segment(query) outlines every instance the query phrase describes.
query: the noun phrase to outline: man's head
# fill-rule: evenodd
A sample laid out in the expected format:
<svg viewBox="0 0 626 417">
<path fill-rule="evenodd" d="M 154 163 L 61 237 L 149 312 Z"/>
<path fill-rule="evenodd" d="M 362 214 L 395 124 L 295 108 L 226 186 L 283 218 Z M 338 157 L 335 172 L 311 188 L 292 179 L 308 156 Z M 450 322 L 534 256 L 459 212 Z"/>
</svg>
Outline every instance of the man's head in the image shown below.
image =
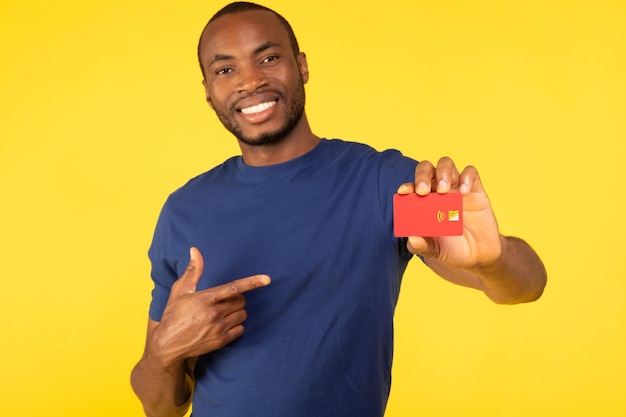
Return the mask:
<svg viewBox="0 0 626 417">
<path fill-rule="evenodd" d="M 224 15 L 237 13 L 245 11 L 256 10 L 268 11 L 275 15 L 288 34 L 291 46 L 294 56 L 298 55 L 300 51 L 297 39 L 289 22 L 281 15 L 275 11 L 259 4 L 248 2 L 233 2 L 220 9 L 208 22 L 201 34 L 198 44 L 198 58 L 203 77 L 205 77 L 205 71 L 203 63 L 200 57 L 201 53 L 201 49 L 207 27 L 215 20 Z"/>
<path fill-rule="evenodd" d="M 305 98 L 304 85 L 308 80 L 308 68 L 305 55 L 299 51 L 297 42 L 289 24 L 277 13 L 265 7 L 251 3 L 238 2 L 227 6 L 213 16 L 202 32 L 198 47 L 198 56 L 203 73 L 207 100 L 225 127 L 243 143 L 252 146 L 278 143 L 294 132 L 303 119 Z"/>
<path fill-rule="evenodd" d="M 204 28 L 198 47 L 198 55 L 204 76 L 203 82 L 207 100 L 224 126 L 243 144 L 250 146 L 259 146 L 279 143 L 289 137 L 295 137 L 309 129 L 304 114 L 304 104 L 305 100 L 304 85 L 308 80 L 309 73 L 305 55 L 301 53 L 290 26 L 279 14 L 265 7 L 250 3 L 233 3 L 219 11 Z"/>
</svg>

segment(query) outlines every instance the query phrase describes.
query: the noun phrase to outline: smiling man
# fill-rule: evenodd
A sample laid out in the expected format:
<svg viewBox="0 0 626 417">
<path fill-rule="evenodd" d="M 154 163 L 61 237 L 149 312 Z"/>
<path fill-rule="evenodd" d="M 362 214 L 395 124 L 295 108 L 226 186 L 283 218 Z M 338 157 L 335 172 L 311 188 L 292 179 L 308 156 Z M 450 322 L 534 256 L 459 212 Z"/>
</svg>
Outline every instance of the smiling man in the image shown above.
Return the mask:
<svg viewBox="0 0 626 417">
<path fill-rule="evenodd" d="M 198 52 L 206 98 L 224 126 L 237 138 L 242 153 L 192 180 L 171 195 L 162 209 L 149 253 L 154 284 L 144 355 L 132 372 L 132 384 L 148 416 L 183 416 L 193 402 L 193 416 L 329 416 L 382 417 L 390 390 L 393 349 L 393 321 L 402 275 L 413 254 L 418 254 L 426 265 L 449 281 L 483 291 L 492 300 L 499 303 L 531 302 L 540 296 L 546 283 L 546 272 L 536 253 L 521 239 L 502 236 L 477 170 L 471 166 L 459 171 L 451 159 L 443 157 L 435 164 L 412 160 L 393 150 L 379 152 L 364 144 L 319 138 L 312 132 L 305 113 L 305 85 L 309 76 L 307 62 L 287 21 L 271 9 L 241 1 L 224 7 L 210 20 L 201 35 Z M 403 240 L 393 236 L 393 194 L 445 192 L 461 192 L 463 200 L 463 235 L 432 238 L 413 236 Z"/>
</svg>

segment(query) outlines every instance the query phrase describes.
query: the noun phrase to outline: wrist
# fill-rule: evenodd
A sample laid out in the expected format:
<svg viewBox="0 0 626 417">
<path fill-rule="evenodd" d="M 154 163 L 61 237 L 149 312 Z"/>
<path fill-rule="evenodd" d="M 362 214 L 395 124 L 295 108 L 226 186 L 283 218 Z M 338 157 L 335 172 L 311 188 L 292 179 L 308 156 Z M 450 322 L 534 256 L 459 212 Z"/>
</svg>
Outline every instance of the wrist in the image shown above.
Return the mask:
<svg viewBox="0 0 626 417">
<path fill-rule="evenodd" d="M 476 264 L 468 269 L 468 271 L 484 279 L 489 279 L 492 277 L 498 277 L 506 267 L 506 262 L 505 257 L 509 247 L 509 243 L 506 237 L 500 234 L 498 236 L 498 242 L 493 244 L 493 246 L 490 251 L 490 256 L 485 259 L 479 259 Z"/>
<path fill-rule="evenodd" d="M 184 368 L 184 362 L 185 358 L 179 353 L 175 352 L 172 347 L 163 342 L 169 339 L 161 334 L 161 324 L 159 324 L 152 333 L 151 337 L 147 342 L 146 348 L 144 352 L 144 359 L 149 362 L 170 373 L 179 371 Z"/>
</svg>

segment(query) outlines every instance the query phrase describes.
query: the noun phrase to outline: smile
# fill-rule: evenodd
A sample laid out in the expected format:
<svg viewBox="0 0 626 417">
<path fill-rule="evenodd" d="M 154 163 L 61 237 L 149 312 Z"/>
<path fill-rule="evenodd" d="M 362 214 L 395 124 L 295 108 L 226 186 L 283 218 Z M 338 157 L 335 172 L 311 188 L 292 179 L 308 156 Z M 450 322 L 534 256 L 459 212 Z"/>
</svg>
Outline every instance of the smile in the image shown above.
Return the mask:
<svg viewBox="0 0 626 417">
<path fill-rule="evenodd" d="M 266 102 L 256 105 L 241 109 L 240 112 L 246 115 L 250 115 L 260 113 L 267 110 L 272 107 L 277 103 L 276 99 L 275 101 Z"/>
</svg>

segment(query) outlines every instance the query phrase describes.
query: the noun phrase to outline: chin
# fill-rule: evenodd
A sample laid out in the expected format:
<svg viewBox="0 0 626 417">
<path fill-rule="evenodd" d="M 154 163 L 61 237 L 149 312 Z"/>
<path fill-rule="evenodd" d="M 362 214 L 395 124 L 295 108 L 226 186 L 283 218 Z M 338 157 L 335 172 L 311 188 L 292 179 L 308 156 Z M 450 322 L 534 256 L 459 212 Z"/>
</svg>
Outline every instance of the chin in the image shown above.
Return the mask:
<svg viewBox="0 0 626 417">
<path fill-rule="evenodd" d="M 274 124 L 275 129 L 272 129 L 272 123 L 265 126 L 266 130 L 257 131 L 256 134 L 246 134 L 240 125 L 231 125 L 223 122 L 224 126 L 234 134 L 240 142 L 249 146 L 262 146 L 275 145 L 280 143 L 290 136 L 302 120 L 304 113 L 304 106 L 295 107 L 288 114 L 286 119 L 282 123 Z M 260 128 L 261 126 L 256 126 Z M 250 129 L 254 131 L 255 129 Z"/>
<path fill-rule="evenodd" d="M 298 124 L 300 117 L 296 120 L 292 120 L 284 125 L 280 128 L 273 131 L 268 131 L 259 133 L 255 136 L 246 135 L 242 132 L 233 132 L 239 141 L 249 146 L 265 146 L 278 144 L 284 141 L 294 130 Z"/>
<path fill-rule="evenodd" d="M 261 134 L 254 138 L 247 136 L 241 135 L 237 135 L 238 140 L 243 143 L 249 146 L 264 146 L 277 144 L 281 142 L 285 139 L 286 135 L 273 133 L 267 133 L 265 134 Z"/>
</svg>

